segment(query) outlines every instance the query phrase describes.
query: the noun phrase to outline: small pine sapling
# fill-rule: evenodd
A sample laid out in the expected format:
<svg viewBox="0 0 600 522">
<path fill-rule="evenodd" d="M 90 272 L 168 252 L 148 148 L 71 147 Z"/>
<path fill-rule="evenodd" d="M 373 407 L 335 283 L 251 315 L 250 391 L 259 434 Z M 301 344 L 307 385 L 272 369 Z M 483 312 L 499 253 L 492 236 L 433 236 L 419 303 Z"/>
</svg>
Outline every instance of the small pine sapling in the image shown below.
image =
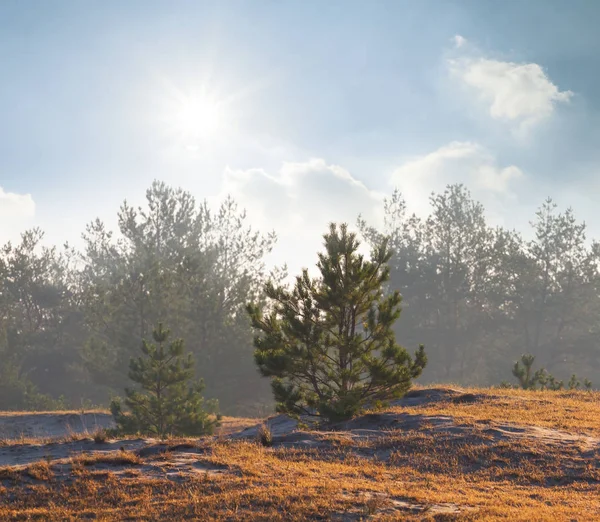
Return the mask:
<svg viewBox="0 0 600 522">
<path fill-rule="evenodd" d="M 204 386 L 202 380 L 194 381 L 194 369 L 191 354 L 184 356 L 184 343 L 181 338 L 167 343 L 170 332 L 160 324 L 153 331 L 154 344 L 144 340 L 141 348 L 144 356 L 130 361 L 129 378 L 139 385 L 141 389 L 126 389 L 125 404 L 129 412 L 123 412 L 120 399 L 114 399 L 111 404 L 111 411 L 120 432 L 129 434 L 140 433 L 164 438 L 170 435 L 195 436 L 210 434 L 219 423 L 220 417 L 217 413 L 217 402 L 204 400 L 202 393 Z"/>
<path fill-rule="evenodd" d="M 581 384 L 576 375 L 577 374 L 572 374 L 570 379 L 568 383 L 568 389 L 571 390 L 576 390 L 580 388 Z"/>
<path fill-rule="evenodd" d="M 523 354 L 521 359 L 515 362 L 512 371 L 513 375 L 518 379 L 520 387 L 524 389 L 537 389 L 544 390 L 559 391 L 565 389 L 564 381 L 557 379 L 543 368 L 533 372 L 533 365 L 535 358 L 532 354 Z M 569 390 L 576 390 L 580 388 L 581 384 L 576 374 L 573 374 L 567 384 Z M 587 390 L 591 389 L 592 384 L 587 378 L 583 382 L 584 386 Z"/>
</svg>

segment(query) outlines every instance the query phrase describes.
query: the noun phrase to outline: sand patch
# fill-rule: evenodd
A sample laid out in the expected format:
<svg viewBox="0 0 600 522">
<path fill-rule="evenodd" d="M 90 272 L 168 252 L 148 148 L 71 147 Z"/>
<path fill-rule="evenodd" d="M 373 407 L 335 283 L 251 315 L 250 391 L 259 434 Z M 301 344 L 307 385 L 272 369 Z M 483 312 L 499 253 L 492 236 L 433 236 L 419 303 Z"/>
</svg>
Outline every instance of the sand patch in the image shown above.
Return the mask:
<svg viewBox="0 0 600 522">
<path fill-rule="evenodd" d="M 64 437 L 74 434 L 92 433 L 99 429 L 115 428 L 113 417 L 108 413 L 99 412 L 85 413 L 63 413 L 59 412 L 29 413 L 12 413 L 7 412 L 0 415 L 0 440 L 29 439 L 39 438 L 43 439 Z"/>
</svg>

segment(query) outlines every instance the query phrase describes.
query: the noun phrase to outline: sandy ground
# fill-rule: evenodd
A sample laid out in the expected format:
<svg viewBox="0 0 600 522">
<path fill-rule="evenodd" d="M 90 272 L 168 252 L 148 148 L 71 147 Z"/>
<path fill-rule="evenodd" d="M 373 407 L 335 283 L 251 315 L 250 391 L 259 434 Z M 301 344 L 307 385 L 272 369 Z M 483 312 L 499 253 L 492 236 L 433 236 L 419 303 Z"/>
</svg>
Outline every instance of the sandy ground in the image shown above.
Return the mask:
<svg viewBox="0 0 600 522">
<path fill-rule="evenodd" d="M 78 413 L 74 412 L 45 412 L 37 413 L 15 412 L 0 412 L 0 466 L 18 466 L 25 465 L 41 460 L 60 460 L 84 453 L 98 452 L 103 453 L 122 450 L 137 451 L 147 446 L 156 445 L 158 441 L 151 439 L 110 440 L 105 443 L 96 443 L 93 439 L 94 433 L 99 430 L 114 428 L 115 424 L 111 415 L 105 412 Z M 256 425 L 257 419 L 224 417 L 216 436 L 228 436 L 233 433 L 237 433 L 247 427 Z"/>
<path fill-rule="evenodd" d="M 404 432 L 417 431 L 437 433 L 450 436 L 466 442 L 483 437 L 496 441 L 529 440 L 551 445 L 556 447 L 577 445 L 587 455 L 600 454 L 600 438 L 556 429 L 510 423 L 488 421 L 476 423 L 463 423 L 447 415 L 426 415 L 392 412 L 366 414 L 348 421 L 330 425 L 327 431 L 318 431 L 299 429 L 298 422 L 284 415 L 279 415 L 269 418 L 265 423 L 271 433 L 275 445 L 288 446 L 320 446 L 324 435 L 336 433 L 355 441 L 388 436 L 391 431 L 398 430 Z M 434 388 L 409 392 L 403 399 L 393 402 L 392 406 L 414 406 L 450 400 L 457 402 L 474 402 L 479 399 L 476 395 L 449 388 Z M 230 435 L 233 439 L 256 439 L 261 425 L 259 424 Z M 310 424 L 310 419 L 301 419 L 306 424 Z"/>
<path fill-rule="evenodd" d="M 600 462 L 600 437 L 537 426 L 488 420 L 466 422 L 450 415 L 417 413 L 401 408 L 446 403 L 476 403 L 486 397 L 450 388 L 433 388 L 413 391 L 395 404 L 393 410 L 365 414 L 346 422 L 315 429 L 307 417 L 300 423 L 284 415 L 277 415 L 258 423 L 255 419 L 225 418 L 221 429 L 214 437 L 218 443 L 238 440 L 258 440 L 265 424 L 271 432 L 273 450 L 287 448 L 310 456 L 316 454 L 325 459 L 356 458 L 401 464 L 401 458 L 435 467 L 435 461 L 419 455 L 424 443 L 435 441 L 435 450 L 453 457 L 457 448 L 470 448 L 483 452 L 471 463 L 475 471 L 503 462 L 508 466 L 538 465 L 545 469 L 555 461 L 559 464 L 555 472 L 561 481 L 589 484 L 597 480 L 589 470 Z M 26 484 L 32 481 L 29 470 L 39 462 L 52 467 L 55 479 L 69 484 L 76 466 L 83 464 L 91 471 L 109 470 L 113 475 L 126 477 L 134 473 L 136 477 L 183 482 L 194 476 L 230 475 L 236 477 L 240 470 L 210 458 L 212 439 L 171 441 L 165 442 L 147 438 L 95 441 L 92 435 L 97 428 L 110 428 L 114 424 L 109 414 L 101 412 L 81 414 L 72 413 L 0 413 L 0 482 L 13 480 L 17 473 Z M 383 493 L 364 492 L 374 506 L 384 499 L 394 516 L 409 512 L 450 517 L 474 509 L 468 505 L 442 504 L 418 504 L 407 498 L 379 498 Z M 480 448 L 490 448 L 489 455 Z"/>
<path fill-rule="evenodd" d="M 486 422 L 481 424 L 463 423 L 450 416 L 386 412 L 367 414 L 346 422 L 332 425 L 326 430 L 313 430 L 306 426 L 311 420 L 303 419 L 304 427 L 299 427 L 297 421 L 284 415 L 277 415 L 263 421 L 272 434 L 274 446 L 289 447 L 324 448 L 330 445 L 328 436 L 336 434 L 345 437 L 348 442 L 375 439 L 388 436 L 392 431 L 408 432 L 417 430 L 435 433 L 466 443 L 484 437 L 491 440 L 524 441 L 529 440 L 550 445 L 556 448 L 577 445 L 585 456 L 600 455 L 600 438 L 535 426 L 522 426 L 510 423 Z M 43 459 L 60 460 L 82 453 L 109 452 L 118 450 L 141 451 L 159 442 L 152 439 L 114 440 L 103 443 L 94 443 L 93 434 L 96 429 L 115 427 L 110 413 L 92 413 L 32 413 L 0 414 L 0 466 L 21 466 Z M 435 389 L 415 390 L 396 403 L 396 406 L 411 406 L 450 400 L 475 400 L 469 395 L 453 389 Z M 256 423 L 256 419 L 238 419 L 225 417 L 221 428 L 216 436 L 234 439 L 256 440 L 263 422 Z"/>
<path fill-rule="evenodd" d="M 113 428 L 115 426 L 111 414 L 102 412 L 80 413 L 71 412 L 61 413 L 56 412 L 38 413 L 7 413 L 0 414 L 0 440 L 17 439 L 52 438 L 64 437 L 74 434 L 92 433 L 99 429 Z"/>
</svg>

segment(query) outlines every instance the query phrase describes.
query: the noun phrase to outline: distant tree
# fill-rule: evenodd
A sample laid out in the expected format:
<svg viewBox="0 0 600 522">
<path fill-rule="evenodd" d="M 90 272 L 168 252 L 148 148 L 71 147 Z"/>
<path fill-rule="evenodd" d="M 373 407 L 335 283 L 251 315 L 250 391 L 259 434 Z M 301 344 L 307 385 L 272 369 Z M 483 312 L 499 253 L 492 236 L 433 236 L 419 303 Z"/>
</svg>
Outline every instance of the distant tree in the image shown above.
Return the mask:
<svg viewBox="0 0 600 522">
<path fill-rule="evenodd" d="M 0 409 L 49 409 L 57 407 L 78 407 L 83 400 L 105 405 L 110 397 L 128 385 L 129 358 L 138 356 L 140 338 L 151 338 L 152 327 L 160 320 L 172 327 L 174 337 L 186 339 L 186 347 L 203 373 L 211 397 L 218 397 L 221 410 L 235 415 L 266 413 L 273 403 L 268 380 L 260 377 L 253 362 L 253 328 L 244 309 L 248 302 L 271 312 L 264 282 L 271 279 L 276 288 L 285 278 L 285 271 L 271 270 L 266 261 L 277 241 L 273 233 L 264 234 L 250 226 L 250 218 L 229 196 L 216 209 L 185 191 L 156 181 L 147 189 L 144 204 L 139 207 L 124 203 L 117 215 L 118 228 L 112 231 L 98 219 L 87 226 L 81 251 L 49 245 L 41 229 L 25 230 L 20 239 L 0 246 Z M 589 380 L 568 380 L 572 374 L 587 375 L 600 369 L 600 243 L 589 239 L 585 223 L 577 219 L 573 209 L 560 210 L 550 198 L 541 205 L 528 232 L 489 227 L 484 209 L 462 185 L 451 185 L 431 196 L 429 216 L 411 214 L 399 190 L 384 201 L 382 230 L 377 230 L 359 218 L 358 228 L 369 246 L 375 249 L 388 237 L 390 278 L 381 285 L 386 296 L 397 290 L 402 294 L 402 317 L 392 325 L 400 346 L 426 345 L 430 360 L 420 382 L 452 381 L 468 385 L 491 385 L 507 376 L 506 361 L 515 361 L 523 351 L 536 356 L 535 362 L 549 371 L 538 374 L 536 389 L 591 388 Z"/>
<path fill-rule="evenodd" d="M 186 347 L 203 370 L 207 387 L 213 397 L 219 397 L 221 409 L 233 414 L 246 414 L 257 404 L 271 404 L 269 388 L 256 372 L 253 362 L 252 331 L 245 312 L 246 302 L 262 299 L 263 284 L 271 275 L 264 259 L 277 240 L 273 234 L 263 234 L 250 227 L 245 213 L 232 198 L 226 198 L 215 212 L 204 202 L 197 202 L 190 193 L 155 181 L 147 191 L 145 205 L 136 208 L 124 202 L 118 215 L 119 231 L 114 235 L 98 220 L 87 226 L 81 274 L 82 299 L 89 336 L 84 350 L 85 368 L 95 382 L 113 390 L 126 386 L 128 361 L 137 354 L 139 339 L 149 335 L 153 326 L 160 320 L 172 326 L 174 336 L 186 338 Z"/>
<path fill-rule="evenodd" d="M 71 251 L 60 251 L 54 247 L 48 247 L 43 245 L 44 233 L 38 228 L 24 231 L 19 242 L 5 244 L 0 249 L 0 368 L 1 408 L 22 408 L 53 407 L 53 398 L 66 393 L 72 398 L 81 396 L 85 389 L 76 379 L 71 367 L 79 361 L 79 348 L 85 337 L 72 283 L 68 263 Z"/>
<path fill-rule="evenodd" d="M 444 192 L 430 196 L 431 215 L 425 220 L 407 214 L 405 201 L 397 190 L 384 202 L 384 234 L 390 238 L 389 246 L 393 253 L 390 263 L 390 287 L 401 292 L 406 309 L 395 328 L 400 340 L 411 343 L 418 339 L 426 344 L 431 361 L 426 371 L 430 380 L 455 380 L 476 382 L 482 371 L 484 352 L 479 348 L 483 345 L 489 348 L 494 342 L 490 338 L 493 307 L 487 305 L 486 298 L 490 294 L 493 235 L 485 220 L 483 205 L 472 199 L 470 192 L 462 184 L 448 185 Z M 371 246 L 375 246 L 384 236 L 359 219 L 359 229 Z"/>
<path fill-rule="evenodd" d="M 505 372 L 504 361 L 519 357 L 521 349 L 535 356 L 554 375 L 559 375 L 567 382 L 572 372 L 582 373 L 600 367 L 600 243 L 587 240 L 585 223 L 578 221 L 570 208 L 560 213 L 551 199 L 546 200 L 535 215 L 529 241 L 516 231 L 486 225 L 484 208 L 472 199 L 467 189 L 461 185 L 450 185 L 442 192 L 431 196 L 431 214 L 426 218 L 408 214 L 406 204 L 398 190 L 384 201 L 384 226 L 381 232 L 359 219 L 358 225 L 363 236 L 372 247 L 385 236 L 390 236 L 390 247 L 394 254 L 390 261 L 390 288 L 399 290 L 403 297 L 403 313 L 395 328 L 399 341 L 410 345 L 417 341 L 425 343 L 431 361 L 423 375 L 425 381 L 436 382 L 449 380 L 478 385 L 499 382 Z M 546 386 L 560 386 L 560 380 L 547 378 Z"/>
<path fill-rule="evenodd" d="M 218 424 L 220 417 L 217 413 L 217 404 L 213 400 L 205 404 L 202 394 L 204 385 L 202 381 L 193 381 L 194 371 L 191 353 L 184 359 L 184 343 L 181 338 L 166 344 L 170 333 L 160 322 L 153 332 L 153 338 L 156 344 L 143 340 L 142 349 L 144 356 L 131 360 L 129 378 L 140 386 L 142 390 L 126 389 L 125 404 L 131 413 L 123 413 L 119 399 L 112 401 L 111 410 L 120 431 L 126 433 L 144 433 L 158 436 L 162 438 L 168 435 L 180 435 L 197 436 L 211 433 Z"/>
<path fill-rule="evenodd" d="M 525 245 L 526 262 L 521 269 L 521 287 L 516 302 L 517 308 L 515 316 L 519 318 L 517 322 L 521 339 L 528 352 L 543 360 L 553 373 L 574 362 L 574 353 L 590 343 L 593 347 L 592 352 L 597 352 L 598 336 L 593 334 L 598 316 L 598 252 L 587 246 L 585 223 L 578 222 L 571 208 L 563 212 L 557 212 L 557 205 L 549 197 L 539 209 L 532 225 L 535 237 Z"/>
<path fill-rule="evenodd" d="M 297 278 L 293 290 L 267 283 L 266 294 L 271 303 L 266 316 L 258 305 L 250 304 L 247 309 L 258 334 L 255 338 L 255 360 L 263 376 L 270 377 L 278 411 L 293 414 L 314 414 L 329 420 L 349 419 L 368 404 L 400 397 L 411 387 L 411 380 L 420 375 L 426 363 L 425 349 L 421 345 L 413 358 L 396 341 L 392 326 L 400 315 L 401 296 L 398 291 L 384 296 L 384 286 L 389 280 L 388 262 L 391 255 L 385 239 L 373 252 L 371 261 L 366 261 L 358 251 L 360 244 L 344 223 L 339 227 L 332 223 L 328 234 L 324 235 L 325 252 L 319 254 L 318 268 L 321 278 L 312 279 L 306 269 Z"/>
<path fill-rule="evenodd" d="M 443 366 L 443 379 L 448 380 L 458 378 L 464 382 L 476 368 L 482 353 L 479 347 L 484 343 L 488 344 L 485 334 L 490 327 L 490 317 L 484 305 L 490 261 L 492 234 L 486 223 L 484 207 L 472 198 L 470 192 L 462 185 L 450 185 L 443 193 L 430 196 L 432 212 L 426 223 L 425 234 L 427 250 L 433 254 L 430 258 L 435 262 L 436 286 L 432 293 L 432 303 L 439 335 L 437 340 L 434 362 Z M 429 354 L 435 353 L 432 345 Z"/>
</svg>

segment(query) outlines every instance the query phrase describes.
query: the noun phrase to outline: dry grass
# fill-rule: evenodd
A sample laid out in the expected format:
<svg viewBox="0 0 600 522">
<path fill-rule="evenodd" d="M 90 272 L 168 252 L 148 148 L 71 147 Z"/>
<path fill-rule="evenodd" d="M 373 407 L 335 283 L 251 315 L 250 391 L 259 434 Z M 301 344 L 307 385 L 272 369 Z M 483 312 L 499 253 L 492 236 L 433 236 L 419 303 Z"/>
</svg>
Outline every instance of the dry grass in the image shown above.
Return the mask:
<svg viewBox="0 0 600 522">
<path fill-rule="evenodd" d="M 35 480 L 42 481 L 50 480 L 54 477 L 54 473 L 48 461 L 42 460 L 31 465 L 26 468 L 26 472 L 28 476 Z"/>
<path fill-rule="evenodd" d="M 216 430 L 216 434 L 221 435 L 226 435 L 243 430 L 244 429 L 256 425 L 261 419 L 253 418 L 231 417 L 224 416 L 221 420 L 221 426 Z"/>
<path fill-rule="evenodd" d="M 600 436 L 600 392 L 574 391 L 562 391 L 558 392 L 503 389 L 460 388 L 465 394 L 469 393 L 475 395 L 476 401 L 472 403 L 447 401 L 441 403 L 427 404 L 419 406 L 397 408 L 398 411 L 428 415 L 449 415 L 459 420 L 466 420 L 490 422 L 507 422 L 544 427 Z"/>
<path fill-rule="evenodd" d="M 116 466 L 133 466 L 142 464 L 142 460 L 136 453 L 128 451 L 116 451 L 114 452 L 107 452 L 88 454 L 83 454 L 72 458 L 71 462 L 76 465 L 89 466 L 94 466 L 100 464 L 104 464 Z"/>
<path fill-rule="evenodd" d="M 537 425 L 600 435 L 598 395 L 583 393 L 536 393 L 507 390 L 466 390 L 479 398 L 474 403 L 445 402 L 401 409 L 421 414 L 450 415 L 475 422 L 468 436 L 455 432 L 389 430 L 382 436 L 351 440 L 345 433 L 321 433 L 313 438 L 315 445 L 265 447 L 256 442 L 230 441 L 220 438 L 201 441 L 171 441 L 162 454 L 152 451 L 99 453 L 75 456 L 68 462 L 40 462 L 21 469 L 0 468 L 0 520 L 69 520 L 91 518 L 102 520 L 252 520 L 277 521 L 324 520 L 425 520 L 448 521 L 500 520 L 521 521 L 600 520 L 600 447 L 593 450 L 575 444 L 554 444 L 544 440 L 496 439 L 477 424 L 487 420 Z"/>
<path fill-rule="evenodd" d="M 103 444 L 107 442 L 110 438 L 109 434 L 106 429 L 100 428 L 96 428 L 91 434 L 93 439 L 95 443 L 99 444 Z"/>
<path fill-rule="evenodd" d="M 348 520 L 370 519 L 385 520 L 597 520 L 600 516 L 598 471 L 582 466 L 576 481 L 553 484 L 557 455 L 544 455 L 545 448 L 498 448 L 499 460 L 484 466 L 477 462 L 487 457 L 480 447 L 463 448 L 455 458 L 448 458 L 447 448 L 439 449 L 436 439 L 411 434 L 388 442 L 397 446 L 396 457 L 386 464 L 336 447 L 330 454 L 293 449 L 268 449 L 254 443 L 212 444 L 206 462 L 228 469 L 226 474 L 190 476 L 181 482 L 135 474 L 97 473 L 75 474 L 77 480 L 60 484 L 55 481 L 10 487 L 11 497 L 0 496 L 0 519 L 5 520 L 58 520 L 83 518 L 84 514 L 105 520 L 187 520 L 330 520 L 344 517 Z M 518 454 L 528 450 L 534 456 L 519 465 L 510 462 L 513 450 Z M 463 511 L 453 514 L 436 513 L 439 507 L 458 505 Z M 416 507 L 399 511 L 395 506 L 403 502 Z M 107 462 L 100 458 L 95 464 Z"/>
</svg>

